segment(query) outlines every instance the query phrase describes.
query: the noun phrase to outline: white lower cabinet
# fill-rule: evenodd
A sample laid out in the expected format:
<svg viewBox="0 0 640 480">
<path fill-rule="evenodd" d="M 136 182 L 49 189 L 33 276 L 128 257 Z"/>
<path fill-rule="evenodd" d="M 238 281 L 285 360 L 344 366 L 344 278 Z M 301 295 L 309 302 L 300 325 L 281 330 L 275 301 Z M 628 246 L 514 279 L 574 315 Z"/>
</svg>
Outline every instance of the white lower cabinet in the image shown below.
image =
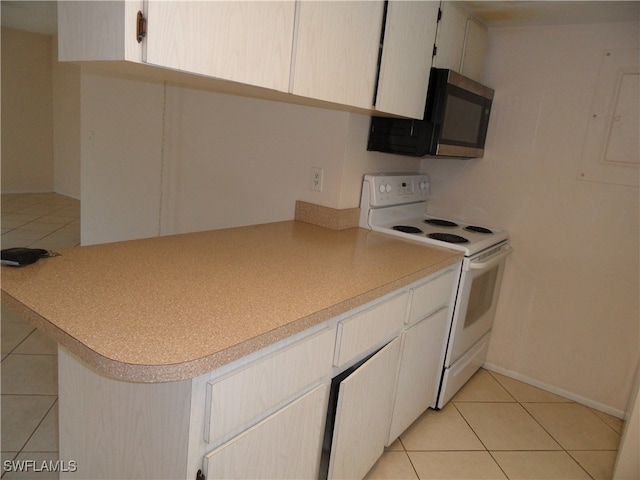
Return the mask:
<svg viewBox="0 0 640 480">
<path fill-rule="evenodd" d="M 256 425 L 205 456 L 204 473 L 207 479 L 290 479 L 316 478 L 318 474 L 329 384 L 317 387 Z"/>
<path fill-rule="evenodd" d="M 454 304 L 461 264 L 457 264 L 449 269 L 440 272 L 432 276 L 426 282 L 412 288 L 408 319 L 409 326 L 402 334 L 402 345 L 393 412 L 387 443 L 388 446 L 429 407 L 435 407 L 444 360 L 451 313 Z"/>
<path fill-rule="evenodd" d="M 449 308 L 445 307 L 411 327 L 403 335 L 403 342 L 395 401 L 389 436 L 386 444 L 389 445 L 428 408 L 435 405 L 437 390 L 444 358 L 445 337 L 449 318 Z"/>
<path fill-rule="evenodd" d="M 289 346 L 283 348 L 251 364 L 234 371 L 230 374 L 207 382 L 206 393 L 204 438 L 206 442 L 219 444 L 244 430 L 298 396 L 310 386 L 319 383 L 331 370 L 336 333 L 336 329 L 327 327 L 319 332 Z"/>
<path fill-rule="evenodd" d="M 329 479 L 354 479 L 364 477 L 383 452 L 386 441 L 393 402 L 393 396 L 400 346 L 400 339 L 396 338 L 369 359 L 341 382 L 337 408 L 328 474 Z"/>
<path fill-rule="evenodd" d="M 451 269 L 442 274 L 437 276 L 428 282 L 413 289 L 410 308 L 409 324 L 412 324 L 419 320 L 424 319 L 442 308 L 453 304 L 455 300 L 453 287 L 456 280 L 460 275 L 460 269 Z"/>
<path fill-rule="evenodd" d="M 402 331 L 406 320 L 409 296 L 409 292 L 404 292 L 350 317 L 338 323 L 334 365 L 338 367 L 343 367 L 354 363 L 358 358 L 362 359 L 370 353 L 375 351 L 395 337 Z"/>
</svg>

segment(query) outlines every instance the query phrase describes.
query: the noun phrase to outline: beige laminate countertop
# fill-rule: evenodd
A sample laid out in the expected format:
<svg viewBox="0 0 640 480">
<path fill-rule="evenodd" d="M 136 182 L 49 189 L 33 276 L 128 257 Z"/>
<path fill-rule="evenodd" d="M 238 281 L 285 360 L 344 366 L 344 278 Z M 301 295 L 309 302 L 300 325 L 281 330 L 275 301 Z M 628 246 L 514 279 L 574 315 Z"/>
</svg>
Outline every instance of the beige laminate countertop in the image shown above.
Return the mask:
<svg viewBox="0 0 640 480">
<path fill-rule="evenodd" d="M 400 288 L 461 260 L 460 253 L 400 239 L 358 228 L 334 230 L 296 221 L 269 224 L 81 247 L 62 251 L 62 256 L 44 259 L 24 268 L 2 267 L 2 301 L 22 315 L 101 374 L 113 378 L 139 382 L 157 382 L 187 379 L 208 372 Z"/>
</svg>

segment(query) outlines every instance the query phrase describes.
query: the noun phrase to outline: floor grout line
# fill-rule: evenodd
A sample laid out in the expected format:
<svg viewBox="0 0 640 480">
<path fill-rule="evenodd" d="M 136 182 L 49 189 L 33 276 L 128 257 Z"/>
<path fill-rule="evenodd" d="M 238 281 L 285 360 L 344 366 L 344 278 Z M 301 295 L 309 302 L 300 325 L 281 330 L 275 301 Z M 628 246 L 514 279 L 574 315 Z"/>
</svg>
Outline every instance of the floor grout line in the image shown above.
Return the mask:
<svg viewBox="0 0 640 480">
<path fill-rule="evenodd" d="M 14 347 L 9 351 L 1 361 L 4 362 L 9 356 L 10 355 L 15 352 L 15 350 L 29 338 L 33 333 L 36 329 L 34 326 L 31 331 L 25 336 L 23 340 L 22 340 Z"/>
</svg>

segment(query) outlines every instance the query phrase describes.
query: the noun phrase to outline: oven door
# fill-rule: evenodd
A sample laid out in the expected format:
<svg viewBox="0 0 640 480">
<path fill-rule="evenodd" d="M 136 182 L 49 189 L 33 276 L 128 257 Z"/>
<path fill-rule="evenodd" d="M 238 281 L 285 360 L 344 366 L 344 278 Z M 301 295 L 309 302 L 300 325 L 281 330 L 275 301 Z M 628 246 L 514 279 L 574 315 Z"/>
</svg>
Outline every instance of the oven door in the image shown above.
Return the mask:
<svg viewBox="0 0 640 480">
<path fill-rule="evenodd" d="M 447 353 L 445 360 L 445 368 L 449 367 L 459 359 L 492 328 L 506 258 L 511 249 L 506 242 L 490 250 L 464 260 L 452 322 Z"/>
</svg>

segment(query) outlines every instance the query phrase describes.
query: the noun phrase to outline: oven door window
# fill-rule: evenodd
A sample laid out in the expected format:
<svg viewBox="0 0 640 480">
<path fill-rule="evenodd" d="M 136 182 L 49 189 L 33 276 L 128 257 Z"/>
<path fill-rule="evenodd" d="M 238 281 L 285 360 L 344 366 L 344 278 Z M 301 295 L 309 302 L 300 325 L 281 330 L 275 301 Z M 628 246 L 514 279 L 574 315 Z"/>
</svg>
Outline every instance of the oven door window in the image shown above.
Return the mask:
<svg viewBox="0 0 640 480">
<path fill-rule="evenodd" d="M 485 314 L 489 311 L 492 305 L 499 271 L 499 265 L 490 270 L 481 274 L 473 279 L 471 287 L 468 305 L 464 325 L 465 328 L 473 324 Z"/>
</svg>

